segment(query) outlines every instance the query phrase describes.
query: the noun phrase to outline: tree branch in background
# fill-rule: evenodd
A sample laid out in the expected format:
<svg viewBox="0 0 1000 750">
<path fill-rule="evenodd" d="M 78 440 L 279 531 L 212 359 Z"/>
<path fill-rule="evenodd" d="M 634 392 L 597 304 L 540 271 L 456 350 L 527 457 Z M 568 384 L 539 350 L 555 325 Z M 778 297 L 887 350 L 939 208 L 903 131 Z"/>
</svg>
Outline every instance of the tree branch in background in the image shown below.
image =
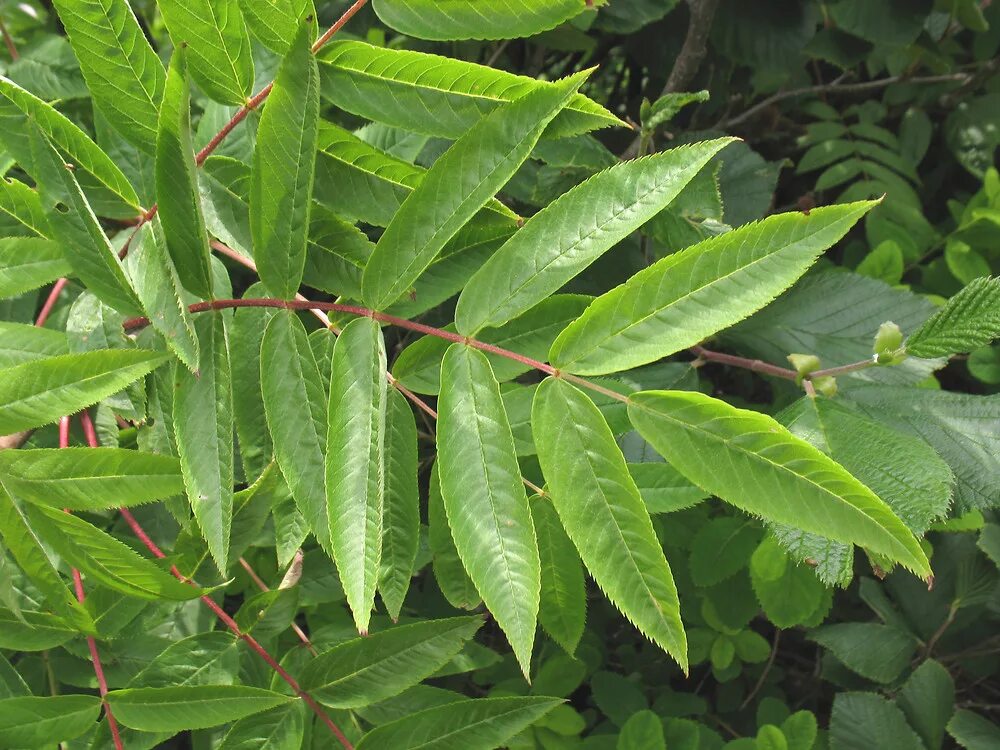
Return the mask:
<svg viewBox="0 0 1000 750">
<path fill-rule="evenodd" d="M 685 41 L 671 71 L 661 95 L 685 90 L 698 71 L 706 53 L 708 40 L 715 14 L 720 0 L 689 0 L 690 19 Z"/>
<path fill-rule="evenodd" d="M 2 35 L 3 39 L 12 60 L 13 61 L 17 61 L 20 57 L 20 56 L 12 37 L 2 19 L 0 19 L 0 35 Z"/>
</svg>

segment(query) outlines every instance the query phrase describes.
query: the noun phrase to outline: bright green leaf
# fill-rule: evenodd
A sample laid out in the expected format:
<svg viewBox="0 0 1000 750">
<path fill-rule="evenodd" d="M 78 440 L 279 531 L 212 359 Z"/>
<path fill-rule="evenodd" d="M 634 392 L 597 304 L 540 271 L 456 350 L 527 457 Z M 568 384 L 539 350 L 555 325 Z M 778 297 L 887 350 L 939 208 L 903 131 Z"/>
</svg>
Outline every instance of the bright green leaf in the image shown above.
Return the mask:
<svg viewBox="0 0 1000 750">
<path fill-rule="evenodd" d="M 378 325 L 372 318 L 358 318 L 346 326 L 338 339 L 334 350 L 330 390 L 326 463 L 326 499 L 334 557 L 359 633 L 367 633 L 377 585 L 381 557 L 384 496 L 384 466 L 387 400 L 386 357 L 385 345 Z"/>
<path fill-rule="evenodd" d="M 483 624 L 482 617 L 462 617 L 442 620 L 431 620 L 397 627 L 365 637 L 344 642 L 312 659 L 301 675 L 301 685 L 321 702 L 335 708 L 353 708 L 362 707 L 391 697 L 429 677 L 454 657 Z"/>
<path fill-rule="evenodd" d="M 668 256 L 632 277 L 629 281 L 598 298 L 579 319 L 562 333 L 553 346 L 549 358 L 556 367 L 580 374 L 603 374 L 646 364 L 693 345 L 757 311 L 785 290 L 808 269 L 822 252 L 841 238 L 875 204 L 866 202 L 813 210 L 808 216 L 800 213 L 781 214 L 709 239 Z"/>
<path fill-rule="evenodd" d="M 260 122 L 251 179 L 250 222 L 255 258 L 262 281 L 277 297 L 292 298 L 301 283 L 305 262 L 316 158 L 319 111 L 319 85 L 317 64 L 310 50 L 310 23 L 303 23 L 294 43 L 282 63 Z"/>
<path fill-rule="evenodd" d="M 628 411 L 633 424 L 654 448 L 698 486 L 742 509 L 765 518 L 880 552 L 898 561 L 922 577 L 931 574 L 927 558 L 910 531 L 882 500 L 835 462 L 788 431 L 768 415 L 736 408 L 703 394 L 665 391 L 651 391 L 632 395 Z"/>
<path fill-rule="evenodd" d="M 175 370 L 173 417 L 182 472 L 189 502 L 214 560 L 220 571 L 226 571 L 233 502 L 234 456 L 233 441 L 233 409 L 229 353 L 223 312 L 209 312 L 200 314 L 196 321 L 201 353 L 198 374 L 193 374 L 181 368 Z"/>
<path fill-rule="evenodd" d="M 732 139 L 719 139 L 672 150 L 639 160 L 624 162 L 598 174 L 565 193 L 532 217 L 471 279 L 460 297 L 456 313 L 456 326 L 461 333 L 473 336 L 481 327 L 502 325 L 552 294 L 579 274 L 602 255 L 665 208 L 718 151 L 730 143 Z"/>
<path fill-rule="evenodd" d="M 68 695 L 47 697 L 17 697 L 0 700 L 0 743 L 7 747 L 43 747 L 78 737 L 93 727 L 102 708 L 99 697 L 83 695 Z"/>
<path fill-rule="evenodd" d="M 485 354 L 457 343 L 448 350 L 443 363 L 437 439 L 442 497 L 458 553 L 472 581 L 510 642 L 524 674 L 528 675 L 539 605 L 540 563 L 536 538 L 514 448 L 513 439 L 497 383 Z"/>
<path fill-rule="evenodd" d="M 119 391 L 155 369 L 169 359 L 166 355 L 156 352 L 133 349 L 129 350 L 103 350 L 63 355 L 36 360 L 0 370 L 0 434 L 8 434 L 54 422 L 64 415 L 75 413 Z"/>
<path fill-rule="evenodd" d="M 648 514 L 607 423 L 596 406 L 586 395 L 562 380 L 548 379 L 537 390 L 532 412 L 532 427 L 540 461 L 556 511 L 588 570 L 606 595 L 640 631 L 672 656 L 687 671 L 687 644 L 681 620 L 678 596 L 671 571 Z"/>
<path fill-rule="evenodd" d="M 546 127 L 566 104 L 591 72 L 585 71 L 545 88 L 532 92 L 486 116 L 459 139 L 438 159 L 397 212 L 381 237 L 365 269 L 362 285 L 364 300 L 377 309 L 383 309 L 403 295 L 435 259 L 447 243 L 503 186 L 528 157 Z"/>
<path fill-rule="evenodd" d="M 381 20 L 387 25 L 405 35 L 434 40 L 483 39 L 512 39 L 531 36 L 551 29 L 583 12 L 587 7 L 577 0 L 375 0 L 373 7 Z"/>
<path fill-rule="evenodd" d="M 0 299 L 12 297 L 34 290 L 61 277 L 71 275 L 71 266 L 65 258 L 62 248 L 55 242 L 39 238 L 2 238 L 0 242 Z"/>
<path fill-rule="evenodd" d="M 244 105 L 251 92 L 254 80 L 254 67 L 249 38 L 237 0 L 158 0 L 157 4 L 165 20 L 176 49 L 186 49 L 191 67 L 191 74 L 202 90 L 212 99 L 227 104 Z"/>
<path fill-rule="evenodd" d="M 124 725 L 138 730 L 156 732 L 176 732 L 184 730 L 208 728 L 243 718 L 294 701 L 293 697 L 258 688 L 232 685 L 208 685 L 200 686 L 125 689 L 111 691 L 107 698 L 117 719 Z"/>
<path fill-rule="evenodd" d="M 157 127 L 157 112 L 163 95 L 165 76 L 162 64 L 147 40 L 127 0 L 55 0 L 54 5 L 67 32 L 91 94 L 110 124 L 129 141 L 148 154 L 154 153 Z"/>
<path fill-rule="evenodd" d="M 201 298 L 212 298 L 212 278 L 209 244 L 197 186 L 196 166 L 191 136 L 190 99 L 184 49 L 177 49 L 172 58 L 159 115 L 155 163 L 159 218 L 162 224 L 166 247 L 184 287 Z"/>
</svg>

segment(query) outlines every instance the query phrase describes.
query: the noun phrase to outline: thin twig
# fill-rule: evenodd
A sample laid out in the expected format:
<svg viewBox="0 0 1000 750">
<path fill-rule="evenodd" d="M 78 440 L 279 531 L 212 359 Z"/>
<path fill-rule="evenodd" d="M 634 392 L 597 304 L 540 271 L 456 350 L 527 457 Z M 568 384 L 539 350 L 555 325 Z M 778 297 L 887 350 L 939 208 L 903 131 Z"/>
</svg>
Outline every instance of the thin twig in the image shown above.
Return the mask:
<svg viewBox="0 0 1000 750">
<path fill-rule="evenodd" d="M 242 640 L 268 664 L 272 669 L 310 708 L 335 736 L 345 750 L 353 750 L 353 746 L 325 711 L 307 691 L 303 690 L 293 676 L 287 672 L 251 634 L 243 632 L 238 625 L 216 602 L 206 595 L 200 599 L 236 637 Z M 164 559 L 166 555 L 145 531 L 131 512 L 126 507 L 120 507 L 119 513 L 136 536 L 157 559 Z M 98 445 L 92 420 L 85 410 L 80 416 L 88 443 L 92 448 Z M 196 586 L 194 581 L 182 574 L 176 566 L 172 565 L 169 570 L 178 580 Z"/>
<path fill-rule="evenodd" d="M 242 556 L 239 560 L 241 565 L 258 588 L 267 593 L 271 590 L 246 560 Z M 308 636 L 297 623 L 293 622 L 291 626 L 293 630 L 302 642 L 313 655 L 317 655 L 317 651 Z"/>
<path fill-rule="evenodd" d="M 0 33 L 2 35 L 9 54 L 14 62 L 21 58 L 13 39 L 2 19 L 0 19 Z"/>
<path fill-rule="evenodd" d="M 86 638 L 93 668 L 102 702 L 102 706 L 107 718 L 115 750 L 123 750 L 123 746 L 118 725 L 110 705 L 107 701 L 108 686 L 94 635 L 88 635 Z M 59 422 L 59 448 L 68 448 L 70 441 L 70 416 L 63 416 Z M 76 598 L 81 605 L 86 601 L 85 592 L 80 571 L 75 567 L 71 570 Z M 66 514 L 71 512 L 67 509 L 63 509 Z"/>
<path fill-rule="evenodd" d="M 811 86 L 776 93 L 741 113 L 718 124 L 717 129 L 727 130 L 742 124 L 763 110 L 783 100 L 813 94 L 842 93 L 859 93 L 881 89 L 897 83 L 930 84 L 952 82 L 966 83 L 973 75 L 969 73 L 955 73 L 931 76 L 911 77 L 900 75 L 865 82 L 851 83 L 843 83 L 849 74 L 845 73 L 830 83 Z"/>
<path fill-rule="evenodd" d="M 746 708 L 762 688 L 774 664 L 780 643 L 781 630 L 779 628 L 775 633 L 770 654 L 763 671 L 757 681 L 754 687 L 741 704 L 739 710 L 741 711 Z"/>
</svg>

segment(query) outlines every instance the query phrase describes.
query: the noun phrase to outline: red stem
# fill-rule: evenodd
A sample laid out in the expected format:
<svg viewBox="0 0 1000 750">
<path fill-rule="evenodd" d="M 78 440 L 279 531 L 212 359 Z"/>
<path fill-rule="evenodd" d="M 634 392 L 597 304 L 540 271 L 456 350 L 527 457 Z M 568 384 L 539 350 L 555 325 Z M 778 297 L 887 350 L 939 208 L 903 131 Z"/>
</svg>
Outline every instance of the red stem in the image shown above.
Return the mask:
<svg viewBox="0 0 1000 750">
<path fill-rule="evenodd" d="M 3 36 L 4 42 L 13 61 L 17 61 L 20 57 L 20 56 L 12 37 L 2 19 L 0 19 L 0 33 Z"/>
<path fill-rule="evenodd" d="M 39 327 L 44 326 L 56 303 L 58 298 L 69 281 L 65 278 L 60 278 L 54 284 L 36 320 L 35 325 Z"/>
<path fill-rule="evenodd" d="M 241 557 L 239 561 L 241 565 L 255 584 L 261 591 L 266 592 L 271 590 L 246 560 Z M 293 630 L 302 642 L 313 655 L 317 655 L 317 652 L 308 636 L 297 623 L 292 622 L 291 626 Z"/>
<path fill-rule="evenodd" d="M 107 718 L 114 745 L 117 750 L 123 750 L 123 746 L 118 725 L 111 708 L 106 699 L 108 691 L 108 686 L 94 636 L 87 636 L 86 639 L 99 689 L 105 714 Z M 70 441 L 70 419 L 67 415 L 60 419 L 59 426 L 59 448 L 68 448 Z M 85 593 L 81 573 L 75 566 L 72 570 L 72 575 L 76 597 L 80 605 L 85 602 Z M 66 514 L 71 512 L 67 509 L 63 509 Z M 93 426 L 91 422 L 90 426 L 93 433 Z"/>
<path fill-rule="evenodd" d="M 275 672 L 312 710 L 317 716 L 330 730 L 345 750 L 353 750 L 353 746 L 325 711 L 271 655 L 251 634 L 242 632 L 238 625 L 216 602 L 206 595 L 200 599 L 236 637 L 241 639 L 267 663 Z M 136 519 L 127 508 L 121 507 L 118 511 L 136 536 L 156 558 L 163 559 L 167 556 L 148 535 Z M 98 447 L 92 420 L 85 410 L 80 416 L 82 425 L 90 447 Z M 191 585 L 196 585 L 193 581 L 182 574 L 175 566 L 171 566 L 170 571 L 176 578 Z"/>
<path fill-rule="evenodd" d="M 701 346 L 691 347 L 690 351 L 703 360 L 715 362 L 753 371 L 785 379 L 795 380 L 799 375 L 793 370 L 770 364 L 765 362 L 709 350 Z"/>
</svg>

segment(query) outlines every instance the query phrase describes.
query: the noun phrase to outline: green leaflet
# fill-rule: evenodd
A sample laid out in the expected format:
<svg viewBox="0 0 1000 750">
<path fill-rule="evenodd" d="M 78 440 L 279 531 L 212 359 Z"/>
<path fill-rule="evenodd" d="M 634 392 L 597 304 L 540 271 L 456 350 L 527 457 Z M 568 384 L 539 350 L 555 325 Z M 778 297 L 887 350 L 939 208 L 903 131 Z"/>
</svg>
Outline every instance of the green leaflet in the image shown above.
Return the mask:
<svg viewBox="0 0 1000 750">
<path fill-rule="evenodd" d="M 33 528 L 66 561 L 92 579 L 113 590 L 151 601 L 168 600 L 183 601 L 196 598 L 206 593 L 203 589 L 183 583 L 147 559 L 143 558 L 126 545 L 81 519 L 57 509 L 34 506 L 26 509 Z"/>
<path fill-rule="evenodd" d="M 975 712 L 967 709 L 958 709 L 948 722 L 947 727 L 948 734 L 968 750 L 988 750 L 1000 741 L 1000 728 L 990 720 Z"/>
<path fill-rule="evenodd" d="M 77 634 L 63 619 L 47 613 L 24 610 L 19 611 L 16 616 L 11 610 L 0 608 L 0 648 L 28 652 L 52 649 L 74 638 Z"/>
<path fill-rule="evenodd" d="M 593 298 L 583 295 L 566 295 L 552 295 L 501 328 L 484 330 L 477 337 L 480 341 L 513 351 L 533 359 L 544 359 L 551 344 L 559 333 L 582 313 Z M 402 351 L 393 364 L 393 375 L 406 387 L 418 393 L 436 395 L 440 390 L 440 363 L 449 345 L 448 341 L 439 337 L 427 335 L 419 339 Z M 486 353 L 495 375 L 500 382 L 510 381 L 531 369 L 527 365 L 498 355 Z M 455 330 L 452 325 L 444 330 Z"/>
<path fill-rule="evenodd" d="M 294 701 L 294 697 L 258 688 L 233 685 L 196 685 L 183 687 L 137 688 L 111 691 L 106 697 L 120 724 L 139 730 L 157 732 L 177 732 L 190 729 L 202 729 L 237 720 Z"/>
<path fill-rule="evenodd" d="M 229 539 L 233 505 L 234 456 L 233 451 L 233 409 L 229 353 L 223 312 L 208 312 L 200 315 L 196 320 L 201 356 L 197 375 L 180 368 L 175 370 L 173 417 L 180 462 L 188 499 L 213 559 L 221 573 L 227 569 Z"/>
<path fill-rule="evenodd" d="M 58 420 L 61 416 L 74 413 L 118 392 L 155 369 L 168 360 L 168 355 L 151 351 L 133 349 L 129 350 L 101 350 L 38 359 L 0 370 L 0 434 L 8 434 L 41 426 Z"/>
<path fill-rule="evenodd" d="M 155 171 L 159 214 L 167 249 L 185 289 L 202 298 L 212 298 L 212 281 L 209 242 L 199 196 L 194 153 L 191 137 L 190 96 L 186 71 L 185 54 L 182 48 L 175 51 L 170 66 L 159 116 L 156 149 Z"/>
<path fill-rule="evenodd" d="M 326 463 L 326 498 L 334 558 L 359 632 L 366 635 L 374 602 L 379 570 L 382 542 L 382 519 L 384 503 L 384 455 L 387 400 L 386 355 L 384 342 L 378 325 L 372 318 L 357 318 L 344 328 L 334 348 L 330 390 Z"/>
<path fill-rule="evenodd" d="M 379 226 L 387 226 L 404 201 L 422 180 L 425 169 L 388 154 L 365 142 L 352 133 L 326 121 L 321 121 L 319 129 L 315 200 L 339 216 Z M 490 200 L 471 225 L 483 224 L 484 228 L 494 225 L 504 226 L 513 232 L 517 215 L 494 199 Z"/>
<path fill-rule="evenodd" d="M 254 80 L 254 67 L 248 34 L 236 0 L 158 0 L 157 4 L 164 18 L 176 49 L 184 48 L 189 56 L 192 76 L 208 97 L 226 104 L 243 105 L 251 92 Z"/>
<path fill-rule="evenodd" d="M 69 350 L 65 333 L 47 328 L 40 328 L 35 325 L 0 321 L 0 368 L 5 368 L 31 361 L 67 354 Z"/>
<path fill-rule="evenodd" d="M 251 178 L 250 207 L 250 222 L 255 258 L 261 279 L 273 294 L 286 299 L 294 296 L 303 278 L 316 157 L 319 112 L 319 84 L 317 63 L 310 50 L 310 23 L 302 24 L 296 39 L 282 63 L 260 122 Z"/>
<path fill-rule="evenodd" d="M 6 78 L 0 76 L 0 96 L 10 103 L 0 109 L 5 110 L 2 137 L 15 158 L 27 168 L 31 163 L 30 146 L 26 129 L 28 118 L 63 152 L 79 171 L 78 178 L 92 200 L 123 218 L 141 212 L 139 199 L 134 189 L 115 162 L 77 125 L 49 104 Z"/>
<path fill-rule="evenodd" d="M 353 41 L 334 41 L 319 53 L 323 81 L 323 94 L 337 106 L 365 118 L 425 134 L 454 139 L 459 138 L 484 115 L 503 104 L 520 98 L 530 92 L 553 86 L 552 84 L 459 60 L 407 50 L 393 50 Z M 545 133 L 547 138 L 559 138 L 582 133 L 598 128 L 623 124 L 621 120 L 587 97 L 576 93 Z"/>
<path fill-rule="evenodd" d="M 234 420 L 243 470 L 247 481 L 256 481 L 273 461 L 273 444 L 267 424 L 261 382 L 261 363 L 260 359 L 262 339 L 268 323 L 279 311 L 273 308 L 238 308 L 229 326 L 229 337 L 233 380 Z M 244 298 L 255 298 L 267 295 L 263 285 L 258 282 L 246 290 Z M 322 408 L 325 414 L 325 403 Z"/>
<path fill-rule="evenodd" d="M 786 289 L 812 265 L 822 252 L 841 238 L 874 204 L 870 201 L 816 209 L 807 214 L 791 213 L 774 216 L 709 239 L 668 256 L 632 277 L 629 281 L 598 298 L 582 316 L 558 337 L 550 352 L 550 360 L 556 367 L 580 374 L 604 374 L 646 364 L 693 345 L 757 311 Z"/>
<path fill-rule="evenodd" d="M 37 449 L 0 452 L 0 480 L 17 497 L 45 506 L 73 510 L 92 510 L 139 505 L 179 494 L 184 491 L 178 461 L 174 457 L 114 448 L 65 448 L 61 449 Z"/>
<path fill-rule="evenodd" d="M 397 621 L 410 583 L 419 546 L 420 516 L 420 501 L 417 480 L 418 461 L 416 424 L 414 414 L 405 397 L 394 387 L 388 393 L 385 446 L 385 480 L 382 547 L 378 586 L 378 590 L 392 619 Z"/>
<path fill-rule="evenodd" d="M 307 709 L 303 703 L 293 703 L 259 714 L 247 717 L 236 722 L 224 737 L 218 750 L 298 750 L 302 745 L 305 730 Z"/>
<path fill-rule="evenodd" d="M 632 395 L 629 404 L 629 418 L 646 440 L 684 475 L 703 489 L 750 513 L 840 541 L 855 544 L 890 557 L 924 578 L 931 574 L 928 560 L 911 532 L 883 501 L 833 460 L 792 434 L 769 416 L 736 408 L 703 394 L 672 391 L 648 391 Z"/>
<path fill-rule="evenodd" d="M 260 348 L 260 384 L 268 428 L 274 447 L 274 455 L 299 510 L 328 554 L 333 554 L 325 489 L 326 443 L 328 430 L 326 396 L 318 367 L 303 324 L 293 311 L 278 311 L 267 325 Z"/>
<path fill-rule="evenodd" d="M 362 285 L 364 300 L 377 309 L 383 309 L 403 295 L 441 252 L 445 245 L 503 186 L 528 157 L 546 127 L 564 106 L 592 71 L 586 71 L 530 94 L 487 115 L 460 138 L 436 161 L 397 212 L 379 240 L 365 270 Z"/>
<path fill-rule="evenodd" d="M 647 709 L 635 713 L 623 725 L 617 743 L 617 750 L 666 750 L 664 735 L 664 721 L 655 713 Z M 755 747 L 767 747 L 758 743 Z"/>
<path fill-rule="evenodd" d="M 72 272 L 70 265 L 64 256 L 63 249 L 56 243 L 42 238 L 2 238 L 0 242 L 0 299 L 12 297 L 34 290 Z"/>
<path fill-rule="evenodd" d="M 82 191 L 75 177 L 45 135 L 37 126 L 30 125 L 31 146 L 36 180 L 53 237 L 61 244 L 74 271 L 92 292 L 108 305 L 127 315 L 141 315 L 141 306 L 124 272 L 122 264 Z"/>
<path fill-rule="evenodd" d="M 398 720 L 379 726 L 367 733 L 357 745 L 357 750 L 381 750 L 386 747 L 396 750 L 490 750 L 499 746 L 562 703 L 560 699 L 541 697 L 502 697 L 461 700 L 415 713 Z"/>
<path fill-rule="evenodd" d="M 366 706 L 393 696 L 429 677 L 452 659 L 483 625 L 483 618 L 476 616 L 418 622 L 342 643 L 312 659 L 302 673 L 300 681 L 303 687 L 322 703 L 335 708 L 354 708 Z"/>
<path fill-rule="evenodd" d="M 539 605 L 540 564 L 536 538 L 514 448 L 513 439 L 496 380 L 485 354 L 457 343 L 447 350 L 443 364 L 437 440 L 440 466 L 440 485 L 449 523 L 461 561 L 489 609 L 508 638 L 524 674 L 528 675 Z"/>
<path fill-rule="evenodd" d="M 552 503 L 547 499 L 537 496 L 529 501 L 537 537 L 541 566 L 541 580 L 539 621 L 548 634 L 570 655 L 574 653 L 584 632 L 587 603 L 583 566 L 575 548 L 563 528 Z"/>
<path fill-rule="evenodd" d="M 474 610 L 482 602 L 475 586 L 469 577 L 460 559 L 448 521 L 441 492 L 438 462 L 431 469 L 428 494 L 428 542 L 432 556 L 432 566 L 435 580 L 446 600 L 457 609 Z"/>
<path fill-rule="evenodd" d="M 424 0 L 375 0 L 373 6 L 380 19 L 388 26 L 406 35 L 432 40 L 489 39 L 511 39 L 531 36 L 551 29 L 583 12 L 586 6 L 575 0 Z"/>
<path fill-rule="evenodd" d="M 70 592 L 52 563 L 23 511 L 0 483 L 0 538 L 20 568 L 42 593 L 48 606 L 76 630 L 90 634 L 95 632 L 95 624 L 90 614 Z"/>
<path fill-rule="evenodd" d="M 793 433 L 827 454 L 880 497 L 915 534 L 922 535 L 933 523 L 947 514 L 951 500 L 953 476 L 947 464 L 923 439 L 902 433 L 852 410 L 835 400 L 802 398 L 778 416 L 780 420 Z M 849 545 L 841 544 L 785 526 L 776 526 L 774 530 L 779 541 L 799 560 L 809 559 L 816 563 L 816 573 L 830 583 L 829 576 L 824 576 L 827 561 L 840 567 L 839 582 L 846 584 L 851 578 L 852 552 Z"/>
<path fill-rule="evenodd" d="M 197 369 L 199 357 L 199 346 L 192 319 L 183 298 L 183 293 L 177 271 L 168 253 L 162 229 L 158 217 L 141 228 L 137 244 L 131 248 L 125 262 L 125 266 L 135 292 L 146 311 L 151 325 L 163 338 L 169 348 L 191 372 Z"/>
<path fill-rule="evenodd" d="M 40 697 L 29 696 L 8 698 L 0 701 L 0 744 L 9 747 L 31 747 L 38 748 L 73 739 L 92 729 L 100 714 L 101 702 L 98 696 L 76 695 Z"/>
<path fill-rule="evenodd" d="M 173 642 L 163 650 L 126 684 L 131 688 L 141 687 L 148 688 L 181 687 L 196 685 L 231 685 L 239 674 L 240 641 L 228 631 L 211 631 L 199 633 Z"/>
<path fill-rule="evenodd" d="M 155 150 L 158 108 L 163 95 L 165 76 L 162 64 L 143 33 L 127 0 L 55 0 L 54 4 L 67 33 L 94 101 L 100 107 L 108 122 L 125 138 L 146 153 L 153 154 Z"/>
<path fill-rule="evenodd" d="M 282 55 L 286 54 L 295 39 L 303 18 L 311 13 L 315 13 L 312 0 L 238 0 L 247 25 L 257 39 L 268 48 Z"/>
<path fill-rule="evenodd" d="M 976 279 L 953 297 L 906 340 L 906 351 L 915 356 L 928 358 L 972 351 L 989 343 L 1000 335 L 1000 278 L 981 277 Z"/>
<path fill-rule="evenodd" d="M 23 183 L 6 176 L 0 180 L 0 211 L 7 215 L 19 223 L 31 234 L 49 238 L 52 232 L 40 198 L 37 192 Z"/>
<path fill-rule="evenodd" d="M 716 153 L 730 143 L 733 139 L 719 139 L 676 149 L 639 160 L 624 162 L 598 174 L 565 193 L 535 215 L 476 273 L 462 292 L 456 312 L 456 326 L 464 335 L 471 335 L 483 327 L 502 325 L 552 294 L 580 273 L 612 247 L 648 221 L 669 204 Z"/>
<path fill-rule="evenodd" d="M 680 616 L 678 597 L 673 577 L 644 505 L 611 432 L 599 410 L 586 395 L 563 381 L 549 378 L 537 388 L 532 411 L 532 427 L 540 463 L 549 488 L 553 504 L 566 531 L 591 575 L 608 597 L 641 632 L 666 651 L 687 671 L 687 643 Z"/>
</svg>

